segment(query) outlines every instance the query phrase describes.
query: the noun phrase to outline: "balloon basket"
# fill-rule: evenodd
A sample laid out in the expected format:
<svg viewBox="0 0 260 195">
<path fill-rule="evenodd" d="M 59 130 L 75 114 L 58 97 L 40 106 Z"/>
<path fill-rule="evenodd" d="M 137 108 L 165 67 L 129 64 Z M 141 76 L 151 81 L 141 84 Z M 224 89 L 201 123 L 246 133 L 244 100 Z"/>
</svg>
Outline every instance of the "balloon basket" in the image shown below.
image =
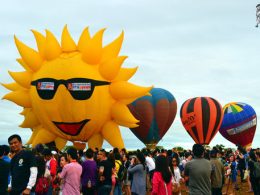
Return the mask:
<svg viewBox="0 0 260 195">
<path fill-rule="evenodd" d="M 147 149 L 154 150 L 156 147 L 157 143 L 152 143 L 148 144 L 145 144 Z"/>
</svg>

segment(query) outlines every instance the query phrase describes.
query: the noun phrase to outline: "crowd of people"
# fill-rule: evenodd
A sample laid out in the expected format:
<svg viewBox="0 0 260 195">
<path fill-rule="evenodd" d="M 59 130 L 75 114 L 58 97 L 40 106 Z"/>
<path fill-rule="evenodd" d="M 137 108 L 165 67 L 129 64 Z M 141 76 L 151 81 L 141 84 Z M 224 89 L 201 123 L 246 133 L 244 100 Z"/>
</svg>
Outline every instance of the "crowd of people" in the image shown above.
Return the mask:
<svg viewBox="0 0 260 195">
<path fill-rule="evenodd" d="M 9 145 L 0 145 L 0 194 L 7 195 L 33 194 L 40 195 L 77 195 L 81 194 L 86 195 L 145 195 L 147 194 L 158 195 L 182 194 L 183 189 L 191 195 L 213 195 L 226 194 L 231 190 L 234 195 L 237 189 L 238 191 L 237 178 L 249 183 L 249 191 L 253 191 L 255 195 L 260 195 L 260 180 L 259 176 L 260 152 L 259 148 L 246 151 L 240 146 L 235 152 L 230 149 L 226 150 L 215 147 L 211 150 L 206 150 L 201 144 L 194 144 L 192 150 L 179 152 L 174 148 L 170 150 L 160 149 L 151 150 L 146 149 L 129 152 L 124 149 L 115 148 L 110 151 L 97 148 L 93 150 L 89 148 L 84 151 L 69 147 L 65 152 L 61 152 L 54 148 L 50 149 L 40 144 L 31 150 L 23 148 L 21 136 L 15 134 L 8 138 Z M 225 182 L 227 186 L 224 193 L 222 188 Z"/>
</svg>

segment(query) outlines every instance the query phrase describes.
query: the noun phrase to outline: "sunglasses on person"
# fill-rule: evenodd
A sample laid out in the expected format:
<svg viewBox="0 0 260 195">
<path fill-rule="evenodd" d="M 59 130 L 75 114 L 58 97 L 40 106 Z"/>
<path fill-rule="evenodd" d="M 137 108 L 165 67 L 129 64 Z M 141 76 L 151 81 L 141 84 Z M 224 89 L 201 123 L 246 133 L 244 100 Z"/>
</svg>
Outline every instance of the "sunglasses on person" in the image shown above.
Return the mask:
<svg viewBox="0 0 260 195">
<path fill-rule="evenodd" d="M 40 97 L 41 98 L 45 100 L 49 100 L 53 98 L 59 86 L 59 85 L 63 84 L 67 89 L 70 93 L 73 98 L 77 100 L 85 100 L 91 97 L 92 94 L 96 86 L 109 85 L 110 83 L 111 82 L 104 81 L 100 81 L 91 79 L 83 78 L 73 78 L 66 80 L 60 79 L 62 80 L 58 80 L 51 78 L 42 78 L 31 82 L 31 85 L 36 86 L 36 88 L 37 92 Z"/>
</svg>

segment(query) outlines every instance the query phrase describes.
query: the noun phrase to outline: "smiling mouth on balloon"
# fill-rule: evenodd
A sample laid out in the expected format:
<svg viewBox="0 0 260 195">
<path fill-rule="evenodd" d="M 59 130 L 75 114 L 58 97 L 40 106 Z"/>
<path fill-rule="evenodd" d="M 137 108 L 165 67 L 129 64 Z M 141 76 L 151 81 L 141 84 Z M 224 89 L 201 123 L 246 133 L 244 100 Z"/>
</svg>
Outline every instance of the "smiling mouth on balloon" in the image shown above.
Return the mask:
<svg viewBox="0 0 260 195">
<path fill-rule="evenodd" d="M 85 119 L 85 120 L 78 122 L 57 122 L 53 121 L 53 122 L 59 130 L 60 130 L 64 133 L 68 135 L 75 136 L 79 134 L 84 126 L 89 120 L 90 119 Z"/>
</svg>

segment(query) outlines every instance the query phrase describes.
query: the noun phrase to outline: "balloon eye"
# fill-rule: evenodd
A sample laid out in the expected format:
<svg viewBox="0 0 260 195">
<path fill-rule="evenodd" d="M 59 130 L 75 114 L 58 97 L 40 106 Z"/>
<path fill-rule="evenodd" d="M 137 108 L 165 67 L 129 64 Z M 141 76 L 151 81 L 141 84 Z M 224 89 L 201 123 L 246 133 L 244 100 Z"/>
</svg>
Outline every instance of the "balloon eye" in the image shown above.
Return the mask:
<svg viewBox="0 0 260 195">
<path fill-rule="evenodd" d="M 54 90 L 54 82 L 38 82 L 37 85 L 37 90 Z"/>
<path fill-rule="evenodd" d="M 109 85 L 110 83 L 111 82 L 104 81 L 100 81 L 91 79 L 81 78 L 74 78 L 67 80 L 58 80 L 50 78 L 43 78 L 31 82 L 31 85 L 36 86 L 36 88 L 37 92 L 40 97 L 41 98 L 45 100 L 49 100 L 53 98 L 57 90 L 59 85 L 62 84 L 67 88 L 73 98 L 77 100 L 85 100 L 91 97 L 96 86 Z"/>
<path fill-rule="evenodd" d="M 68 83 L 67 85 L 67 89 L 70 91 L 91 91 L 91 83 Z"/>
</svg>

